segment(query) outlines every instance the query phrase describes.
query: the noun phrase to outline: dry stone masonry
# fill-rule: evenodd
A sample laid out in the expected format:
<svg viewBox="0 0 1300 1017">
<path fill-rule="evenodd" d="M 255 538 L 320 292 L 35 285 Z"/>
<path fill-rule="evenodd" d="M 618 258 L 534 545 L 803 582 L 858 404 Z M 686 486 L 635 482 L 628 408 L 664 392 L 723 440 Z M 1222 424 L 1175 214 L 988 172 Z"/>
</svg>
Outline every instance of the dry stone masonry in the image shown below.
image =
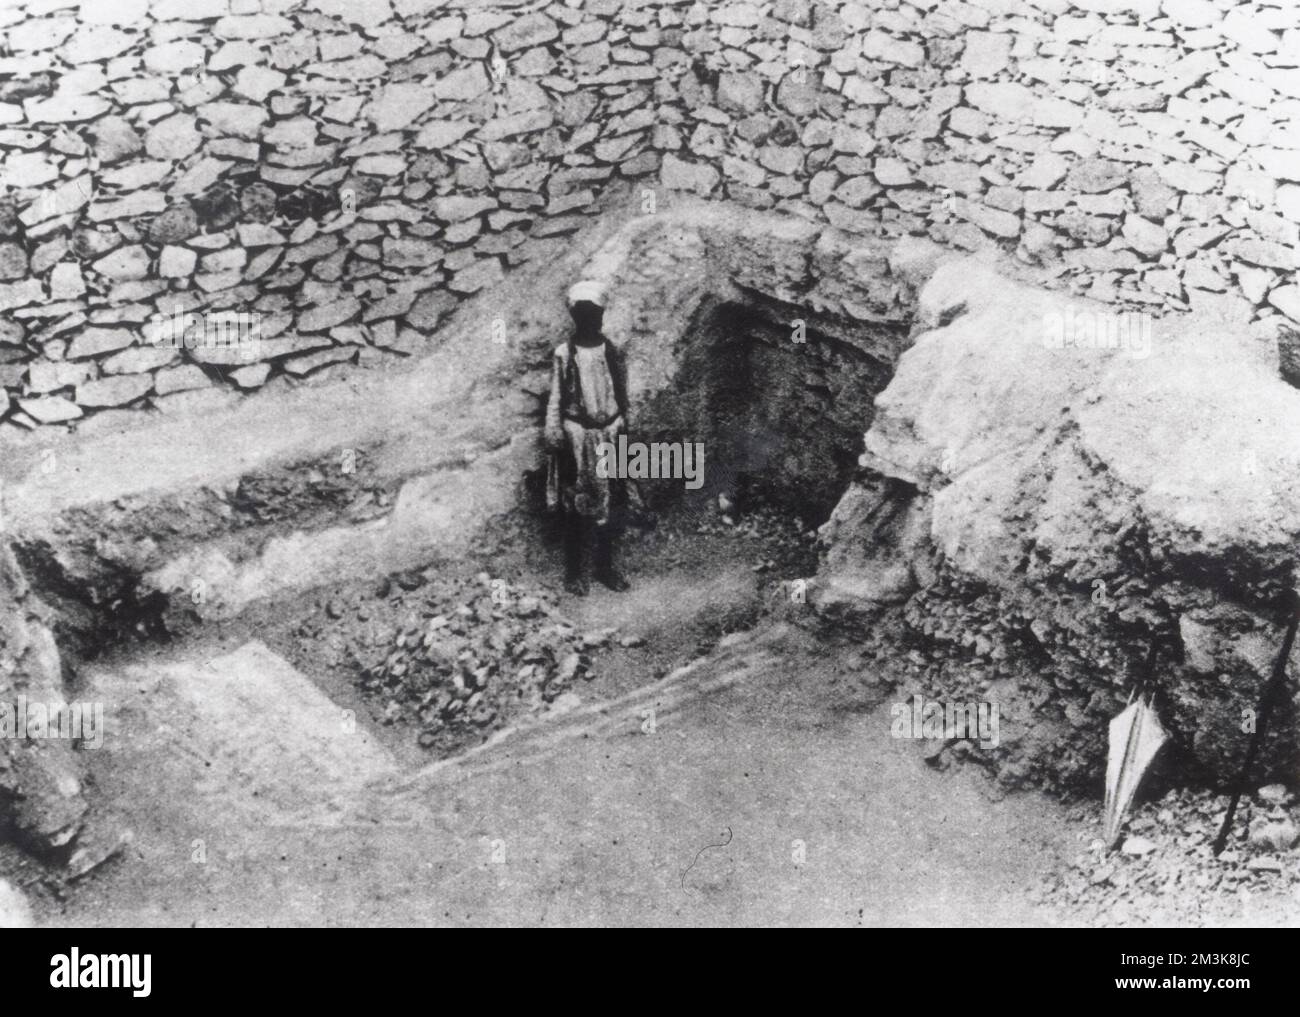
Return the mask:
<svg viewBox="0 0 1300 1017">
<path fill-rule="evenodd" d="M 573 233 L 616 182 L 644 190 L 647 214 L 668 188 L 780 212 L 865 237 L 922 236 L 963 251 L 993 246 L 1015 257 L 1027 276 L 1093 299 L 1165 313 L 1224 303 L 1281 342 L 1283 370 L 1300 375 L 1291 336 L 1300 312 L 1294 269 L 1300 217 L 1300 17 L 1289 4 L 1200 0 L 879 0 L 870 4 L 787 0 L 757 3 L 454 0 L 35 0 L 0 10 L 0 377 L 4 428 L 67 425 L 104 410 L 219 404 L 242 392 L 429 348 L 451 309 Z M 154 316 L 224 311 L 257 318 L 261 338 L 250 356 L 213 344 L 155 345 Z"/>
</svg>

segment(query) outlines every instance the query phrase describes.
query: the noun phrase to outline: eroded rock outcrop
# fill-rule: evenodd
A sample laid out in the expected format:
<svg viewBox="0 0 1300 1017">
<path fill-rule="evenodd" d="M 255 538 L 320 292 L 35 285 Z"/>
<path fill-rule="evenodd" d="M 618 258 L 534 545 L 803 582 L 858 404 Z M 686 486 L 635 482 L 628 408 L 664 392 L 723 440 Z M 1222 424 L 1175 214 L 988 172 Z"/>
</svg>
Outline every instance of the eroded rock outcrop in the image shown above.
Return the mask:
<svg viewBox="0 0 1300 1017">
<path fill-rule="evenodd" d="M 65 857 L 70 854 L 86 811 L 73 743 L 36 720 L 38 706 L 44 718 L 66 702 L 61 658 L 50 627 L 48 612 L 32 592 L 9 547 L 0 545 L 0 710 L 5 714 L 0 719 L 0 831 L 9 827 L 23 845 L 44 856 Z M 23 731 L 16 730 L 20 716 L 27 721 Z M 30 705 L 30 712 L 20 709 L 20 700 Z"/>
<path fill-rule="evenodd" d="M 865 439 L 864 472 L 826 525 L 827 559 L 814 600 L 823 614 L 864 621 L 897 652 L 912 649 L 907 678 L 931 696 L 993 701 L 1002 709 L 1001 745 L 987 753 L 1006 779 L 1067 783 L 1096 776 L 1105 762 L 1105 722 L 1121 707 L 1150 645 L 1158 646 L 1158 700 L 1193 776 L 1222 779 L 1239 763 L 1264 677 L 1280 639 L 1277 604 L 1293 581 L 1300 524 L 1300 395 L 1275 376 L 1275 349 L 1255 338 L 1245 322 L 1201 315 L 1168 318 L 1126 317 L 1105 306 L 1015 285 L 976 261 L 941 265 L 921 293 L 916 341 L 901 358 Z M 1296 761 L 1294 710 L 1289 704 L 1266 758 L 1277 773 Z"/>
</svg>

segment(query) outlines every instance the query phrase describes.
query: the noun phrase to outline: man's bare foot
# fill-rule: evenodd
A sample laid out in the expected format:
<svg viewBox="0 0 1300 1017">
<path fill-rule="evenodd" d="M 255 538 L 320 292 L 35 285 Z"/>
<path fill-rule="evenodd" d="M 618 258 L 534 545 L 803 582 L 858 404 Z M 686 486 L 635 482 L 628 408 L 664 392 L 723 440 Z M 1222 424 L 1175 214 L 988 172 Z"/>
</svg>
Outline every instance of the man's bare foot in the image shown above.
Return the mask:
<svg viewBox="0 0 1300 1017">
<path fill-rule="evenodd" d="M 615 570 L 608 570 L 597 573 L 596 577 L 601 583 L 614 592 L 624 592 L 630 589 L 630 584 L 620 573 Z"/>
<path fill-rule="evenodd" d="M 576 596 L 586 596 L 589 591 L 589 585 L 586 579 L 580 576 L 567 577 L 564 582 L 564 589 L 568 592 Z"/>
</svg>

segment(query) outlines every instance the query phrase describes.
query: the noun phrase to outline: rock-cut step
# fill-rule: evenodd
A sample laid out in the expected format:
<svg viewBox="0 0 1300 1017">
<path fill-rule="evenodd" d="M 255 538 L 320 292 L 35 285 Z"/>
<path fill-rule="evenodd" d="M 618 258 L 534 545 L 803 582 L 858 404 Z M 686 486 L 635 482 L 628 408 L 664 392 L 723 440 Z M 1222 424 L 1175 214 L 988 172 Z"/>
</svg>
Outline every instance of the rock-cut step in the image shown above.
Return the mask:
<svg viewBox="0 0 1300 1017">
<path fill-rule="evenodd" d="M 104 702 L 106 759 L 125 765 L 127 782 L 149 772 L 158 785 L 153 795 L 173 786 L 185 801 L 169 803 L 211 818 L 214 810 L 248 814 L 249 819 L 278 825 L 319 824 L 346 821 L 362 791 L 369 783 L 396 775 L 396 759 L 347 711 L 334 704 L 311 680 L 256 640 L 222 656 L 168 663 L 129 664 L 94 674 L 88 697 Z"/>
</svg>

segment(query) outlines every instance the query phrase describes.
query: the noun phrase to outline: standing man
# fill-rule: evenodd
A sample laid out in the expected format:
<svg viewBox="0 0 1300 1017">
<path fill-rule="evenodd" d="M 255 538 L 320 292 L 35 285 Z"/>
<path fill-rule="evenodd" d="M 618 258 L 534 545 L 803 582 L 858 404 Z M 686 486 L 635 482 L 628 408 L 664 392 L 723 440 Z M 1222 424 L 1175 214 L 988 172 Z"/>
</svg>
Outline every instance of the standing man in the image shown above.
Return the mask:
<svg viewBox="0 0 1300 1017">
<path fill-rule="evenodd" d="M 601 333 L 605 297 L 601 285 L 592 281 L 580 281 L 570 289 L 567 302 L 576 327 L 567 341 L 556 348 L 553 358 L 551 392 L 547 408 L 544 439 L 551 454 L 548 469 L 548 508 L 563 510 L 564 522 L 565 590 L 583 596 L 589 588 L 583 573 L 584 548 L 591 544 L 594 577 L 613 591 L 624 591 L 630 586 L 614 566 L 615 536 L 614 508 L 625 503 L 622 478 L 602 477 L 597 469 L 597 447 L 604 442 L 612 443 L 626 430 L 628 411 L 626 362 L 622 353 Z"/>
</svg>

